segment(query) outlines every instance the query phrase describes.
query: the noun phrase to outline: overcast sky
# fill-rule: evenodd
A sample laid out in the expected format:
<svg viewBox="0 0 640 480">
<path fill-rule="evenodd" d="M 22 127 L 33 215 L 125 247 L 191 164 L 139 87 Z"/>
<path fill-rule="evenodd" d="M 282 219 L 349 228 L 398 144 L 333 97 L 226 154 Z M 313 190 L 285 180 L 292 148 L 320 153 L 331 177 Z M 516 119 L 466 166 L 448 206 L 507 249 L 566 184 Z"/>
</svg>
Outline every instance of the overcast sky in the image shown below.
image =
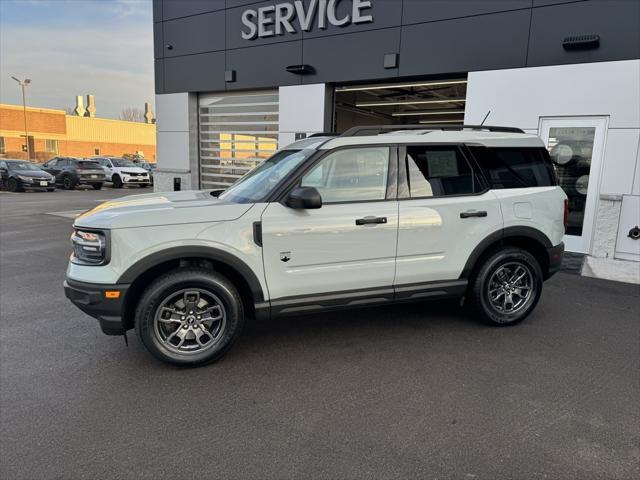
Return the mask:
<svg viewBox="0 0 640 480">
<path fill-rule="evenodd" d="M 27 88 L 27 105 L 32 106 L 64 109 L 75 107 L 75 95 L 94 94 L 98 117 L 117 118 L 124 107 L 143 107 L 145 101 L 154 102 L 152 0 L 0 0 L 0 103 L 22 104 L 20 87 L 9 77 L 30 78 L 33 84 Z"/>
</svg>

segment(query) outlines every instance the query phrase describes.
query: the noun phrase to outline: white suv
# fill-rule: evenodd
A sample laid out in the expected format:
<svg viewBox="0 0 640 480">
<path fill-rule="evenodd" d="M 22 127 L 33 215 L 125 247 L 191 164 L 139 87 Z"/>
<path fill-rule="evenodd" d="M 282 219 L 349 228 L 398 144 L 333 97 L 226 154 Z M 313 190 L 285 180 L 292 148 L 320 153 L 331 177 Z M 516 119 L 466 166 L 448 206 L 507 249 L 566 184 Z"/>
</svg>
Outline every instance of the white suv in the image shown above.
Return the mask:
<svg viewBox="0 0 640 480">
<path fill-rule="evenodd" d="M 514 325 L 531 313 L 540 297 L 543 282 L 560 268 L 564 250 L 562 241 L 567 213 L 566 195 L 558 185 L 551 162 L 540 138 L 517 129 L 501 127 L 427 128 L 404 127 L 400 132 L 382 127 L 356 127 L 337 137 L 313 137 L 295 143 L 278 152 L 225 191 L 189 191 L 135 195 L 104 203 L 76 218 L 72 237 L 73 253 L 67 270 L 66 295 L 82 310 L 98 319 L 105 334 L 121 335 L 133 327 L 148 350 L 159 359 L 178 365 L 202 364 L 220 358 L 239 336 L 246 318 L 305 313 L 322 310 L 459 296 L 476 316 L 494 325 Z"/>
<path fill-rule="evenodd" d="M 98 161 L 105 171 L 106 180 L 112 183 L 115 188 L 121 188 L 125 185 L 137 185 L 141 187 L 146 187 L 151 185 L 150 175 L 148 171 L 129 160 L 123 158 L 113 157 L 95 157 L 91 160 Z"/>
</svg>

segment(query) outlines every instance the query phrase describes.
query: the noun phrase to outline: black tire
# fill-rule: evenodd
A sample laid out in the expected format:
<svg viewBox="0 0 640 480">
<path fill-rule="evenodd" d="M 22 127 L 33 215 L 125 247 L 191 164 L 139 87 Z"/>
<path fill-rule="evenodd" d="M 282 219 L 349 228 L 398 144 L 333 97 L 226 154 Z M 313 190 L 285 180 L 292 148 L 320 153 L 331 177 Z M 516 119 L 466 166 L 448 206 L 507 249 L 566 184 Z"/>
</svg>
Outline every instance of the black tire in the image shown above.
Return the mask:
<svg viewBox="0 0 640 480">
<path fill-rule="evenodd" d="M 13 192 L 19 192 L 24 190 L 18 181 L 14 178 L 9 178 L 8 182 L 7 183 L 7 187 L 8 191 Z"/>
<path fill-rule="evenodd" d="M 112 179 L 113 187 L 116 188 L 121 188 L 123 187 L 123 183 L 119 175 L 115 174 L 117 175 L 113 175 Z"/>
<path fill-rule="evenodd" d="M 157 279 L 143 293 L 138 303 L 135 316 L 135 325 L 138 336 L 148 351 L 159 360 L 177 366 L 189 367 L 202 365 L 213 362 L 221 358 L 239 337 L 244 325 L 244 313 L 242 301 L 235 287 L 227 278 L 216 272 L 200 268 L 185 268 L 171 271 Z M 208 324 L 198 322 L 195 317 L 200 318 L 197 313 L 206 314 L 203 306 L 192 307 L 182 299 L 195 299 L 194 292 L 198 294 L 201 304 L 210 305 L 208 309 L 220 316 L 217 324 L 213 318 Z M 196 338 L 199 327 L 215 333 L 207 337 L 201 342 L 202 335 Z M 172 310 L 166 311 L 162 307 L 171 305 Z M 179 351 L 193 346 L 193 350 Z M 221 305 L 219 311 L 213 305 Z M 184 328 L 186 333 L 178 337 Z M 176 341 L 185 345 L 176 345 Z M 167 313 L 172 318 L 165 318 Z M 195 338 L 186 339 L 187 335 Z"/>
<path fill-rule="evenodd" d="M 94 190 L 98 190 L 102 189 L 103 184 L 101 183 L 93 183 L 91 185 Z"/>
<path fill-rule="evenodd" d="M 469 305 L 473 313 L 477 315 L 485 322 L 497 326 L 507 326 L 514 325 L 522 321 L 532 312 L 539 300 L 541 294 L 543 281 L 543 274 L 539 263 L 532 254 L 523 249 L 515 247 L 505 247 L 488 255 L 477 268 L 471 279 L 468 291 Z M 524 275 L 518 282 L 510 282 L 519 276 Z M 526 282 L 529 284 L 529 293 L 527 294 Z"/>
<path fill-rule="evenodd" d="M 75 188 L 76 184 L 76 182 L 70 176 L 66 175 L 62 178 L 62 185 L 65 190 L 71 190 Z"/>
</svg>

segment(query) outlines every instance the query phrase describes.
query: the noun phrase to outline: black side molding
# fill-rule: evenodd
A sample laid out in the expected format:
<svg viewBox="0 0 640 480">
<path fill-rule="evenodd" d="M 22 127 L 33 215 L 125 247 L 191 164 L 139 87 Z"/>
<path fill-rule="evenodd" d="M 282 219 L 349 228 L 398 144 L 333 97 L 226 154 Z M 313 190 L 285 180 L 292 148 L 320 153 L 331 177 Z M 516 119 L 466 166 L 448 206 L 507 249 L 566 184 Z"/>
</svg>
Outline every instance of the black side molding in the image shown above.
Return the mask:
<svg viewBox="0 0 640 480">
<path fill-rule="evenodd" d="M 322 311 L 364 307 L 401 302 L 407 302 L 443 298 L 460 297 L 464 295 L 467 285 L 467 280 L 459 279 L 436 282 L 432 282 L 346 291 L 288 297 L 277 299 L 271 301 L 271 316 L 280 316 L 301 313 L 310 313 Z"/>
<path fill-rule="evenodd" d="M 262 241 L 262 226 L 260 221 L 258 221 L 253 223 L 253 235 L 254 243 L 259 246 L 261 247 L 263 246 Z"/>
</svg>

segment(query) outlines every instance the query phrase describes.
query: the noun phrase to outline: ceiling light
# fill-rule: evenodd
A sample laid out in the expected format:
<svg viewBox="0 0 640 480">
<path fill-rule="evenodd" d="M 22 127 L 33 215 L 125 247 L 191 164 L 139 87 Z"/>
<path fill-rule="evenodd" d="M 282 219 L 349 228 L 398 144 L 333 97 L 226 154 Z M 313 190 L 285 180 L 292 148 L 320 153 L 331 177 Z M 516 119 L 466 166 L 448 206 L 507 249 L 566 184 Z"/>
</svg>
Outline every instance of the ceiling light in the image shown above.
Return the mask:
<svg viewBox="0 0 640 480">
<path fill-rule="evenodd" d="M 431 104 L 453 103 L 460 102 L 465 102 L 465 99 L 449 99 L 447 100 L 435 100 L 413 101 L 384 102 L 368 102 L 356 103 L 356 107 L 386 106 L 401 105 L 408 105 Z"/>
<path fill-rule="evenodd" d="M 451 110 L 447 111 L 428 111 L 406 112 L 402 112 L 392 113 L 392 116 L 412 116 L 435 115 L 441 115 L 460 114 L 464 114 L 464 110 Z"/>
<path fill-rule="evenodd" d="M 355 91 L 382 90 L 382 89 L 399 88 L 424 87 L 433 86 L 442 86 L 449 85 L 466 84 L 468 80 L 452 80 L 450 81 L 440 81 L 416 83 L 396 84 L 391 84 L 371 86 L 336 87 L 336 91 L 340 92 Z"/>
</svg>

